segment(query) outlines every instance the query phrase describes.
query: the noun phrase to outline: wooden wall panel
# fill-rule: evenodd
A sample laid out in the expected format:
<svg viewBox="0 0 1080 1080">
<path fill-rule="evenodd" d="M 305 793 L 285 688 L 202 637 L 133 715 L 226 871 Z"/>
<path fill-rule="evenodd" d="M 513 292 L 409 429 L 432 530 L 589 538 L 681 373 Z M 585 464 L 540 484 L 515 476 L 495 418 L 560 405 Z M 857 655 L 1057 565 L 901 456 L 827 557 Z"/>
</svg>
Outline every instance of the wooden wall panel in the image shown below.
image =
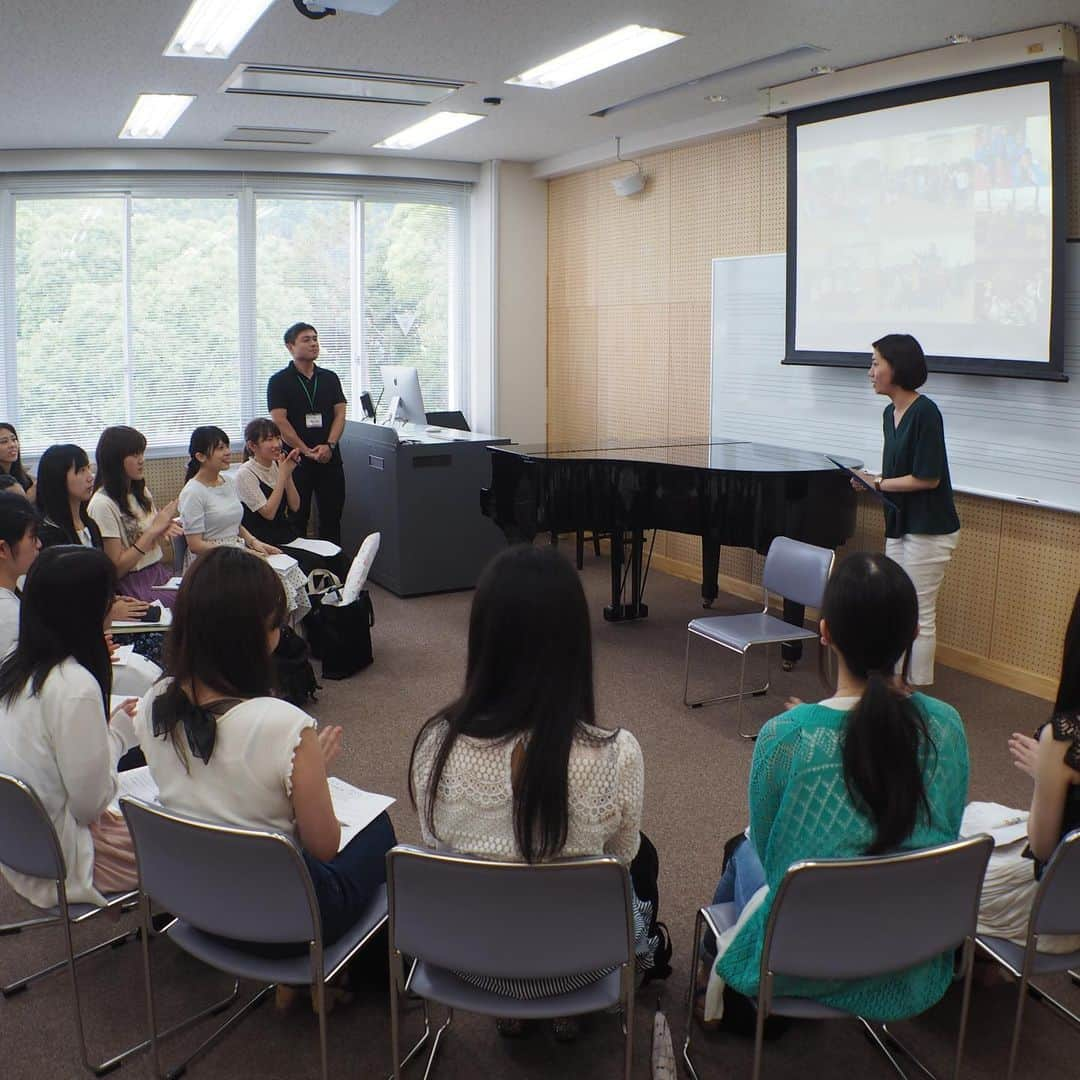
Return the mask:
<svg viewBox="0 0 1080 1080">
<path fill-rule="evenodd" d="M 666 440 L 668 429 L 668 309 L 666 304 L 600 307 L 597 321 L 597 426 L 600 439 Z"/>
<path fill-rule="evenodd" d="M 184 482 L 184 475 L 187 463 L 187 458 L 161 458 L 145 460 L 145 481 L 154 498 L 156 505 L 160 507 L 178 496 Z"/>
<path fill-rule="evenodd" d="M 1004 503 L 1002 507 L 1002 523 L 997 592 L 993 622 L 991 658 L 1054 679 L 1059 673 L 1064 630 L 1080 583 L 1080 516 Z"/>
<path fill-rule="evenodd" d="M 786 122 L 760 131 L 762 184 L 761 193 L 761 237 L 760 250 L 762 254 L 786 251 L 787 143 Z"/>
<path fill-rule="evenodd" d="M 672 303 L 669 307 L 669 335 L 670 341 L 668 371 L 670 394 L 668 405 L 668 435 L 675 439 L 708 436 L 710 421 L 709 412 L 711 307 L 705 302 L 691 303 Z"/>
<path fill-rule="evenodd" d="M 594 218 L 597 183 L 593 173 L 580 173 L 554 180 L 549 184 L 548 299 L 550 306 L 588 306 L 596 303 L 596 262 L 597 234 Z"/>
<path fill-rule="evenodd" d="M 715 258 L 758 253 L 760 246 L 761 161 L 759 133 L 752 131 L 671 152 L 671 297 L 674 302 L 710 302 L 711 260 Z"/>
<path fill-rule="evenodd" d="M 555 361 L 549 362 L 547 395 L 548 439 L 550 445 L 573 443 L 586 446 L 597 439 L 597 309 L 593 307 L 549 308 L 548 321 L 549 354 Z"/>
<path fill-rule="evenodd" d="M 597 304 L 605 305 L 665 303 L 669 300 L 671 255 L 669 246 L 670 170 L 669 154 L 663 153 L 640 159 L 648 178 L 646 188 L 641 194 L 627 197 L 616 195 L 610 181 L 633 172 L 633 165 L 625 161 L 597 170 L 591 230 L 596 234 Z"/>
<path fill-rule="evenodd" d="M 1003 503 L 971 496 L 957 495 L 957 506 L 962 525 L 960 541 L 948 566 L 938 602 L 938 641 L 985 656 L 990 655 L 994 618 L 1001 539 Z"/>
</svg>

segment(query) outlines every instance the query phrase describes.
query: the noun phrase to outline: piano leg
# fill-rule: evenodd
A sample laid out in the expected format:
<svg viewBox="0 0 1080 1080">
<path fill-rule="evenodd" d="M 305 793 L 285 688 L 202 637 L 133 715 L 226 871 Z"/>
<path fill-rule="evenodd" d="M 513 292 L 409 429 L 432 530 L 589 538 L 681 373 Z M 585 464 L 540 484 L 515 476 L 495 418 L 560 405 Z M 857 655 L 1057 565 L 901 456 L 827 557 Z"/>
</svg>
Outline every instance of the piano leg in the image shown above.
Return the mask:
<svg viewBox="0 0 1080 1080">
<path fill-rule="evenodd" d="M 721 544 L 718 538 L 714 537 L 702 536 L 702 606 L 707 609 L 711 607 L 718 595 L 719 590 L 718 586 Z"/>
<path fill-rule="evenodd" d="M 643 531 L 637 530 L 631 533 L 630 571 L 631 583 L 631 601 L 623 604 L 622 593 L 624 566 L 624 533 L 620 530 L 612 528 L 610 555 L 611 563 L 611 585 L 612 593 L 611 604 L 604 608 L 604 618 L 608 621 L 620 621 L 648 617 L 648 607 L 642 601 L 642 553 L 644 545 Z"/>
</svg>

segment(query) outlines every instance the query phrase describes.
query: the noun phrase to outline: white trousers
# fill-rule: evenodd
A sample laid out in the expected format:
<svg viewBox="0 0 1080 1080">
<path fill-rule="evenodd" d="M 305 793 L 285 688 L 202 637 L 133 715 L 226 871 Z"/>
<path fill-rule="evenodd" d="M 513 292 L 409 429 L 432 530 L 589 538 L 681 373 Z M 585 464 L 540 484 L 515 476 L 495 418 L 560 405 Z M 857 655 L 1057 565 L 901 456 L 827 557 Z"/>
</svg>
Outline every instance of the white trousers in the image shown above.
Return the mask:
<svg viewBox="0 0 1080 1080">
<path fill-rule="evenodd" d="M 934 659 L 936 648 L 936 603 L 947 565 L 958 542 L 960 530 L 949 534 L 940 535 L 906 534 L 899 538 L 886 538 L 885 554 L 899 564 L 907 573 L 914 585 L 918 601 L 919 634 L 912 647 L 909 680 L 915 686 L 931 685 L 934 680 Z"/>
</svg>

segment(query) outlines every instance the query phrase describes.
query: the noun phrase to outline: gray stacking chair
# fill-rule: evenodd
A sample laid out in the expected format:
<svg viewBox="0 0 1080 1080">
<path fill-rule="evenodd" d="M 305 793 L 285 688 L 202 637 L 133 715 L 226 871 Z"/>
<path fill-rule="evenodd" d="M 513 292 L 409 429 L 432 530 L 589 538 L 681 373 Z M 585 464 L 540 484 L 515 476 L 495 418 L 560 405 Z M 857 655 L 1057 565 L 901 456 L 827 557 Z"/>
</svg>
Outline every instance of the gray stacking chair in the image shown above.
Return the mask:
<svg viewBox="0 0 1080 1080">
<path fill-rule="evenodd" d="M 837 980 L 861 979 L 894 973 L 956 949 L 963 949 L 959 973 L 963 980 L 963 995 L 953 1076 L 959 1078 L 968 1017 L 976 922 L 983 879 L 993 845 L 990 836 L 982 835 L 939 846 L 894 855 L 849 859 L 798 861 L 788 868 L 774 899 L 766 927 L 760 965 L 753 1072 L 753 1080 L 761 1078 L 764 1022 L 771 1015 L 816 1019 L 851 1019 L 853 1015 L 808 998 L 774 996 L 773 981 L 779 977 Z M 736 922 L 733 903 L 701 908 L 696 919 L 691 983 L 683 1057 L 694 1080 L 699 1077 L 689 1053 L 703 929 L 707 925 L 717 937 Z M 900 1076 L 906 1076 L 888 1046 L 908 1057 L 924 1074 L 932 1076 L 883 1024 L 880 1031 L 859 1016 L 860 1023 Z"/>
<path fill-rule="evenodd" d="M 328 1080 L 325 986 L 387 922 L 386 888 L 380 888 L 357 924 L 337 942 L 324 948 L 317 902 L 309 873 L 298 846 L 282 833 L 209 824 L 126 796 L 120 802 L 134 842 L 142 893 L 141 906 L 144 928 L 149 926 L 151 900 L 177 917 L 165 935 L 185 952 L 237 978 L 252 979 L 266 984 L 183 1062 L 167 1074 L 174 1078 L 264 999 L 277 984 L 311 986 L 319 1021 L 321 1077 Z M 144 965 L 151 1051 L 155 1077 L 162 1077 L 150 955 L 144 933 Z M 265 958 L 236 947 L 221 938 L 263 943 L 307 942 L 307 954 L 284 958 Z"/>
<path fill-rule="evenodd" d="M 66 954 L 64 959 L 39 971 L 6 984 L 1 989 L 5 998 L 19 993 L 39 979 L 67 968 L 71 977 L 75 1022 L 82 1063 L 99 1076 L 119 1066 L 128 1056 L 146 1047 L 144 1042 L 97 1064 L 91 1063 L 85 1037 L 76 961 L 139 937 L 139 930 L 125 932 L 78 953 L 74 952 L 71 925 L 84 923 L 105 911 L 134 909 L 137 890 L 109 895 L 107 907 L 68 902 L 66 891 L 66 865 L 52 821 L 37 795 L 26 783 L 10 775 L 0 773 L 0 862 L 16 872 L 55 881 L 58 903 L 43 916 L 0 927 L 0 936 L 17 934 L 33 928 L 59 926 L 63 930 Z"/>
<path fill-rule="evenodd" d="M 1044 990 L 1030 986 L 1031 978 L 1068 970 L 1074 982 L 1080 982 L 1080 950 L 1065 954 L 1037 953 L 1038 938 L 1044 934 L 1080 934 L 1080 829 L 1067 835 L 1060 843 L 1045 869 L 1033 901 L 1025 946 L 1004 939 L 980 934 L 975 941 L 978 946 L 1020 980 L 1007 1077 L 1013 1078 L 1018 1055 L 1025 1002 L 1029 993 L 1075 1024 L 1080 1026 L 1080 1017 Z"/>
<path fill-rule="evenodd" d="M 399 844 L 388 853 L 391 985 L 391 1035 L 395 1080 L 420 1044 L 403 1061 L 400 1056 L 399 994 L 409 992 L 448 1007 L 447 1019 L 435 1034 L 425 1074 L 429 1076 L 441 1038 L 458 1009 L 494 1016 L 528 1019 L 578 1015 L 622 1005 L 624 1038 L 624 1077 L 631 1076 L 634 996 L 634 928 L 631 886 L 627 869 L 611 856 L 570 859 L 531 865 L 444 854 Z M 611 969 L 601 980 L 569 993 L 523 1000 L 475 987 L 455 974 L 458 970 L 495 978 L 545 979 Z M 408 973 L 404 972 L 403 953 L 413 959 Z"/>
<path fill-rule="evenodd" d="M 745 694 L 762 695 L 769 689 L 769 645 L 792 641 L 817 639 L 818 631 L 795 626 L 769 614 L 769 594 L 775 593 L 788 600 L 820 609 L 835 557 L 834 551 L 784 537 L 776 537 L 770 545 L 763 570 L 761 611 L 742 614 L 696 618 L 688 624 L 684 678 L 684 704 L 694 708 L 738 698 L 737 721 L 739 734 L 745 738 L 757 737 L 742 730 L 742 705 Z M 691 645 L 695 638 L 741 655 L 739 692 L 693 701 L 689 699 Z M 746 692 L 745 683 L 747 655 L 751 647 L 764 645 L 766 650 L 766 682 L 760 687 Z"/>
</svg>

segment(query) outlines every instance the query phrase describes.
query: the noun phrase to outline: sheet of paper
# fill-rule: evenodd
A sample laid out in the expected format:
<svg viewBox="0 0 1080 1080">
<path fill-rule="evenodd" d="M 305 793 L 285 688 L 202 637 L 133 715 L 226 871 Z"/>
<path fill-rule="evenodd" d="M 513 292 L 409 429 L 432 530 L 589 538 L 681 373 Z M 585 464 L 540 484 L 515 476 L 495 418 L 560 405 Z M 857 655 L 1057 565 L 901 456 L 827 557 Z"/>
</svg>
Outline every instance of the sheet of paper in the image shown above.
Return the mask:
<svg viewBox="0 0 1080 1080">
<path fill-rule="evenodd" d="M 182 581 L 182 577 L 178 576 L 174 576 L 164 583 L 159 585 L 152 586 L 153 589 L 174 591 L 178 590 Z"/>
<path fill-rule="evenodd" d="M 271 555 L 267 557 L 268 564 L 279 573 L 286 572 L 294 567 L 298 565 L 297 560 L 290 556 L 283 553 L 281 554 Z"/>
<path fill-rule="evenodd" d="M 298 538 L 287 544 L 283 545 L 286 549 L 293 548 L 309 552 L 322 557 L 332 557 L 340 554 L 342 548 L 331 542 L 319 539 Z"/>
<path fill-rule="evenodd" d="M 341 838 L 339 850 L 343 849 L 351 839 L 396 801 L 393 797 L 365 791 L 356 787 L 337 777 L 329 777 L 328 781 L 335 814 L 341 826 Z"/>
<path fill-rule="evenodd" d="M 118 791 L 109 809 L 120 812 L 119 801 L 122 796 L 129 796 L 153 803 L 157 801 L 158 795 L 158 790 L 151 776 L 148 765 L 139 768 L 128 770 L 118 773 Z"/>
<path fill-rule="evenodd" d="M 146 622 L 139 620 L 115 620 L 111 625 L 110 630 L 115 633 L 150 632 L 163 629 L 172 623 L 172 611 L 163 605 L 160 619 L 155 622 Z"/>
<path fill-rule="evenodd" d="M 1005 846 L 1027 837 L 1027 822 L 1029 814 L 1027 810 L 1016 809 L 990 802 L 972 802 L 965 808 L 960 831 L 961 837 L 968 837 L 987 832 L 993 838 L 995 847 Z"/>
<path fill-rule="evenodd" d="M 111 657 L 111 661 L 113 665 L 119 666 L 127 664 L 134 652 L 134 645 L 117 646 Z"/>
</svg>

